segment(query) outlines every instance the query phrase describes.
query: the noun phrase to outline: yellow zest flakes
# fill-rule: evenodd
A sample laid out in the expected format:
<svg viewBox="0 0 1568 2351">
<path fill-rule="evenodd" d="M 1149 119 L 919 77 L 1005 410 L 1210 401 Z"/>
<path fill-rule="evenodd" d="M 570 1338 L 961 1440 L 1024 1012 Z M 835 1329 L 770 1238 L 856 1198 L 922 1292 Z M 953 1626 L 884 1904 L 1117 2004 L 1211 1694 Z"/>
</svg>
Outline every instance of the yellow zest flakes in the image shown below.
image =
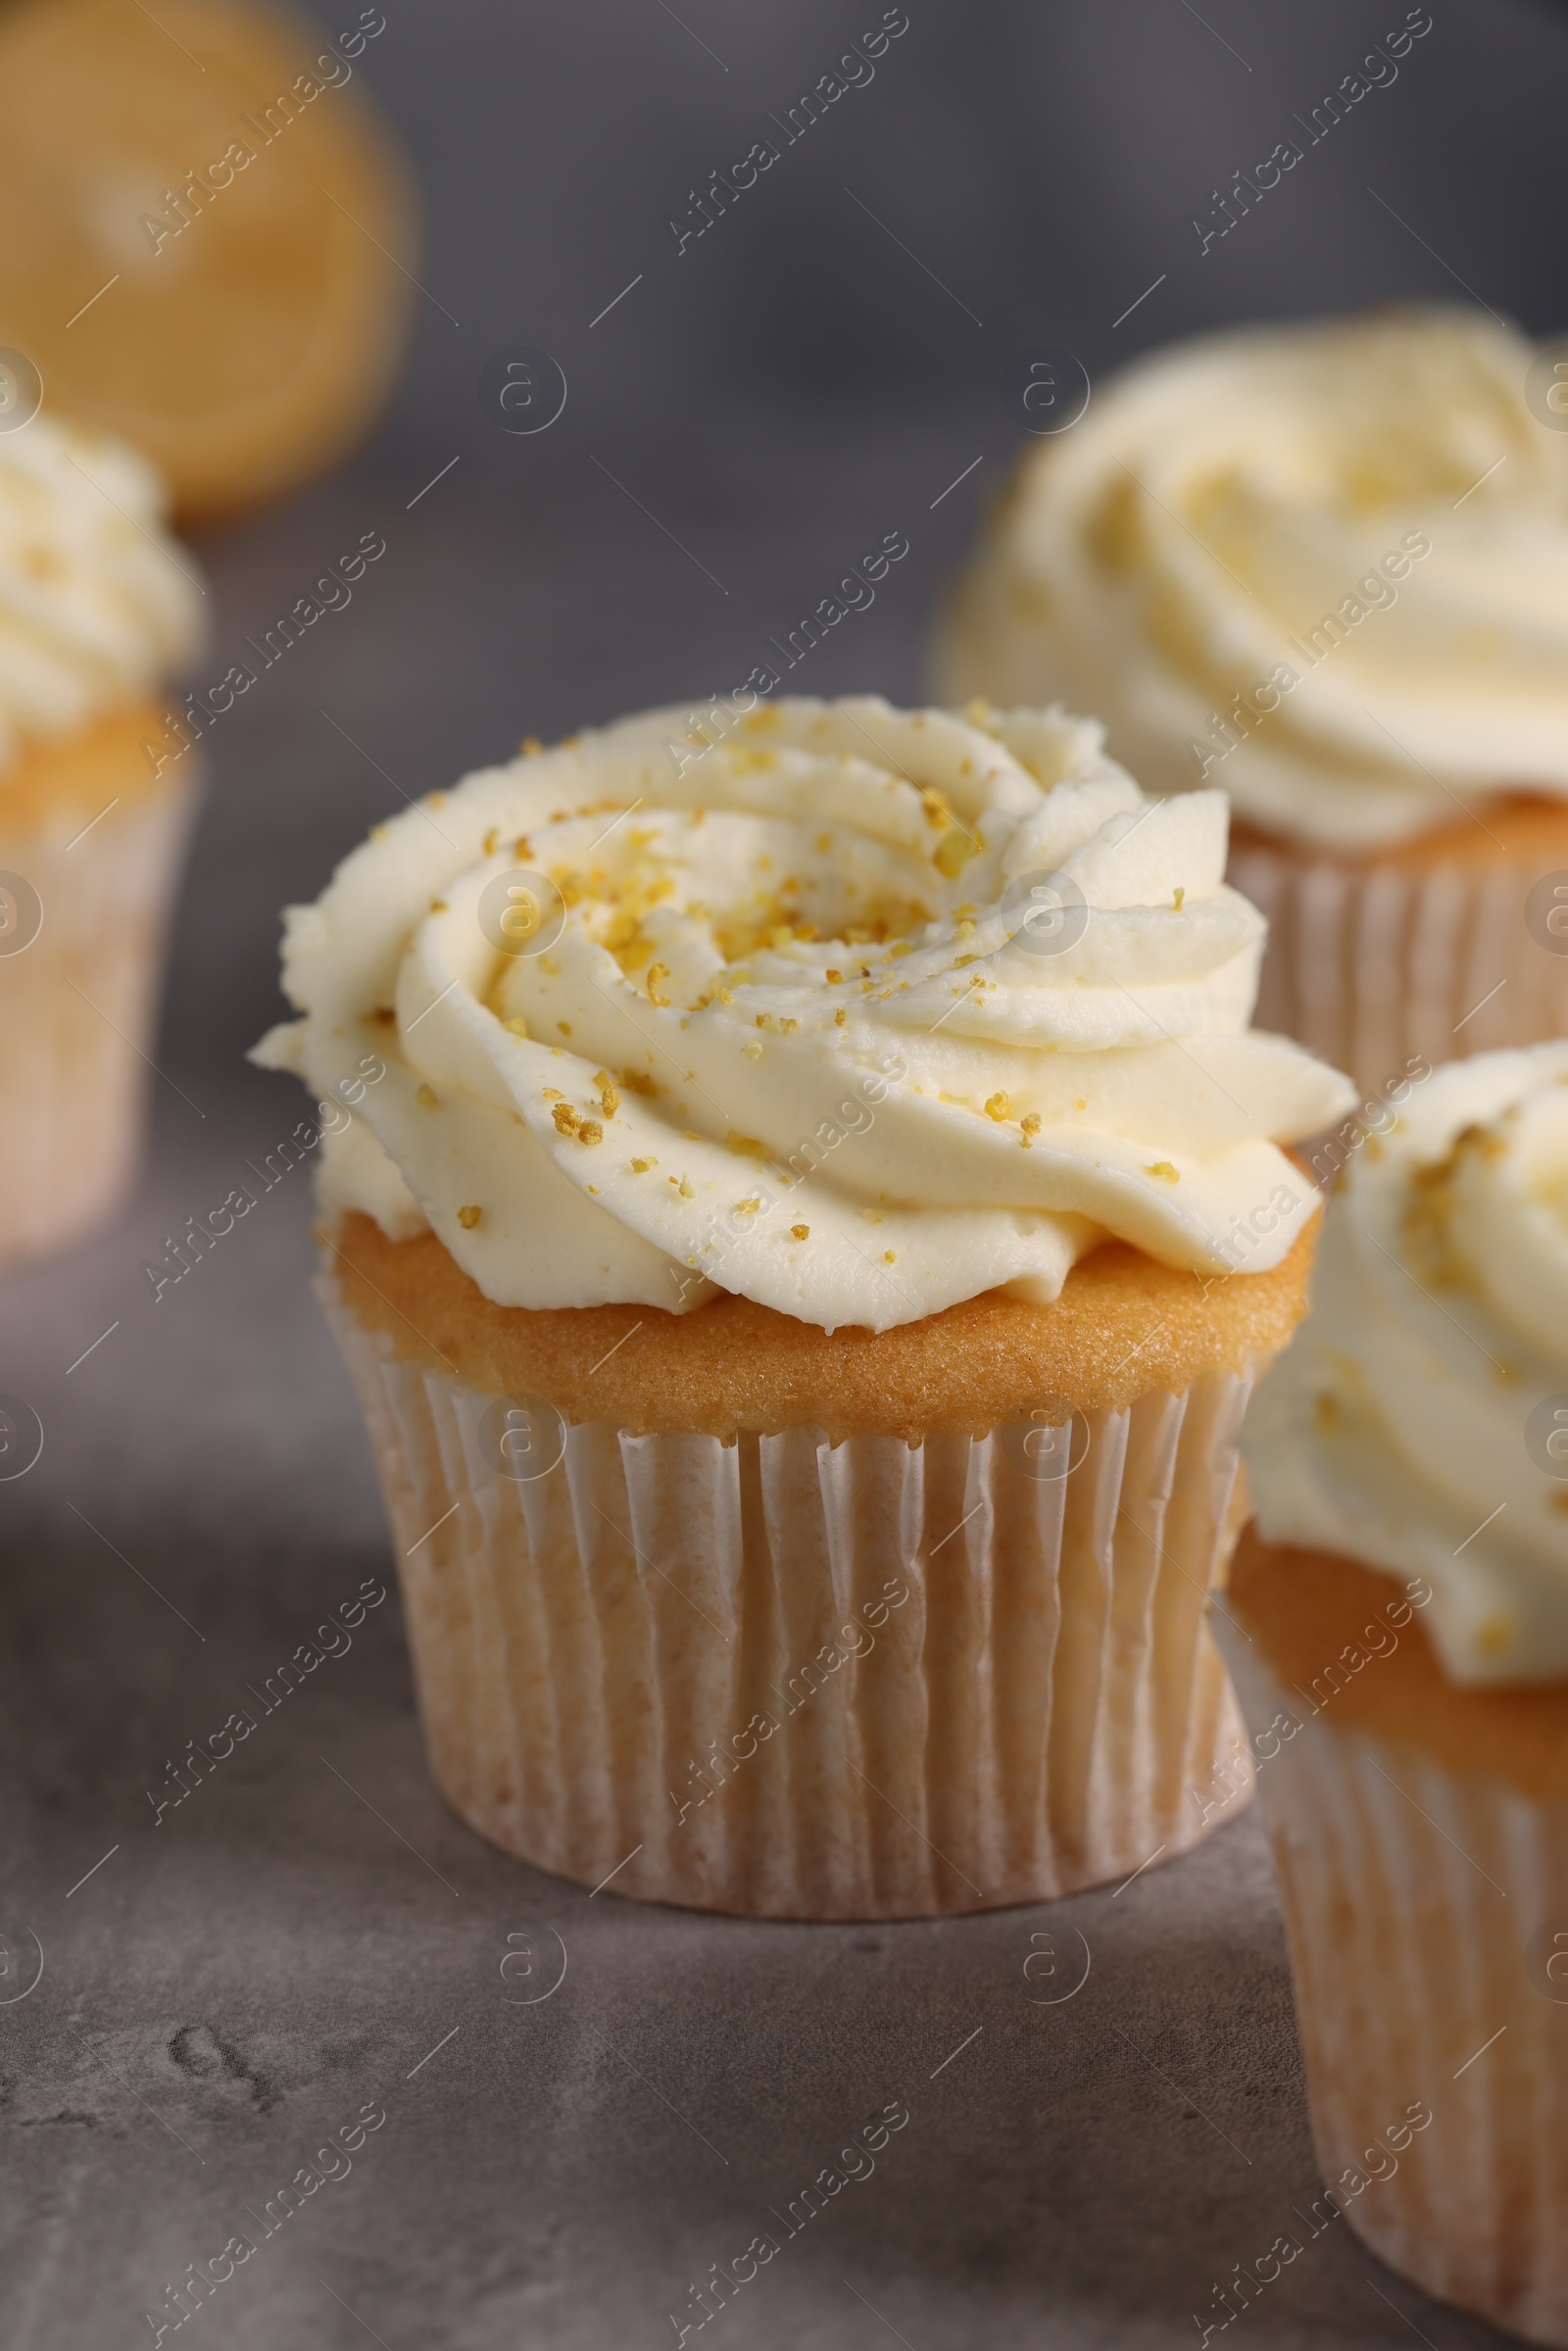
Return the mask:
<svg viewBox="0 0 1568 2351">
<path fill-rule="evenodd" d="M 809 1227 L 805 1224 L 798 1224 L 791 1227 L 791 1237 L 798 1242 L 804 1242 L 809 1238 Z"/>
<path fill-rule="evenodd" d="M 1174 1183 L 1179 1181 L 1179 1171 L 1169 1160 L 1161 1160 L 1148 1165 L 1144 1170 L 1147 1174 L 1164 1181 Z"/>
<path fill-rule="evenodd" d="M 552 1113 L 554 1123 L 558 1132 L 564 1135 L 576 1134 L 583 1123 L 579 1114 L 564 1099 L 555 1102 Z"/>
<path fill-rule="evenodd" d="M 782 1017 L 780 1023 L 781 1034 L 789 1034 L 798 1031 L 800 1023 L 798 1019 L 791 1017 Z"/>
<path fill-rule="evenodd" d="M 391 828 L 388 822 L 383 821 L 371 827 L 370 839 L 378 841 L 387 837 Z"/>
<path fill-rule="evenodd" d="M 569 1037 L 572 1033 L 571 1024 L 563 1020 L 557 1022 L 558 1033 Z"/>
<path fill-rule="evenodd" d="M 544 749 L 541 740 L 534 736 L 530 735 L 524 738 L 520 747 L 521 755 L 530 759 L 541 755 Z"/>
<path fill-rule="evenodd" d="M 760 1161 L 765 1161 L 768 1155 L 768 1147 L 759 1140 L 731 1130 L 725 1136 L 725 1147 L 732 1154 L 750 1157 Z"/>
<path fill-rule="evenodd" d="M 1029 1112 L 1020 1120 L 1022 1144 L 1024 1149 L 1032 1148 L 1032 1138 L 1040 1131 L 1043 1122 L 1039 1113 Z"/>
<path fill-rule="evenodd" d="M 623 1068 L 620 1074 L 621 1085 L 628 1092 L 647 1098 L 657 1098 L 660 1090 L 656 1082 L 647 1073 Z"/>
<path fill-rule="evenodd" d="M 776 1025 L 772 1014 L 767 1012 L 760 1012 L 755 1017 L 755 1025 L 760 1030 L 776 1033 Z"/>
<path fill-rule="evenodd" d="M 973 935 L 976 928 L 975 920 L 968 918 L 962 918 L 956 923 L 956 938 L 966 938 Z"/>
<path fill-rule="evenodd" d="M 834 1024 L 841 1027 L 847 1026 L 847 1013 L 844 1007 L 840 1007 L 834 1012 Z"/>
<path fill-rule="evenodd" d="M 686 1176 L 682 1175 L 679 1181 L 678 1190 L 680 1198 L 689 1200 L 695 1197 L 695 1192 Z"/>
<path fill-rule="evenodd" d="M 884 1252 L 883 1258 L 883 1262 L 890 1265 L 896 1262 L 896 1252 L 890 1249 Z"/>
<path fill-rule="evenodd" d="M 955 827 L 943 836 L 934 853 L 933 861 L 939 871 L 945 878 L 953 879 L 978 851 L 979 845 L 974 838 L 958 827 Z"/>
<path fill-rule="evenodd" d="M 480 1222 L 482 1211 L 479 1205 L 470 1204 L 460 1207 L 458 1211 L 458 1220 L 463 1229 L 472 1231 Z"/>
<path fill-rule="evenodd" d="M 426 1109 L 432 1109 L 438 1106 L 438 1098 L 434 1090 L 426 1083 L 421 1083 L 416 1090 L 415 1100 L 417 1105 Z"/>
<path fill-rule="evenodd" d="M 944 795 L 932 786 L 921 790 L 922 808 L 928 823 L 944 831 L 953 825 L 952 810 Z"/>
<path fill-rule="evenodd" d="M 577 1138 L 584 1146 L 594 1146 L 602 1143 L 604 1131 L 602 1125 L 596 1120 L 584 1118 L 577 1131 Z"/>
<path fill-rule="evenodd" d="M 598 1196 L 600 1192 L 600 1187 L 589 1182 L 585 1187 L 586 1194 Z"/>
<path fill-rule="evenodd" d="M 667 1005 L 670 1001 L 668 995 L 658 993 L 658 983 L 669 977 L 668 967 L 661 961 L 655 961 L 649 965 L 647 976 L 647 986 L 649 1001 L 656 1005 Z"/>
<path fill-rule="evenodd" d="M 888 959 L 892 960 L 901 958 L 910 953 L 912 943 L 906 940 L 902 940 L 893 944 L 889 951 Z"/>
<path fill-rule="evenodd" d="M 565 1100 L 560 1090 L 547 1086 L 542 1089 L 544 1099 L 555 1102 L 560 1102 Z"/>
<path fill-rule="evenodd" d="M 431 900 L 429 909 L 431 913 L 441 912 L 449 910 L 448 903 L 443 899 L 437 898 Z"/>
<path fill-rule="evenodd" d="M 985 1115 L 998 1122 L 1005 1121 L 1010 1115 L 1010 1101 L 1006 1092 L 999 1092 L 988 1098 L 984 1105 Z"/>
<path fill-rule="evenodd" d="M 1185 890 L 1183 886 L 1175 886 L 1173 902 L 1174 910 L 1178 911 L 1182 910 L 1185 895 Z"/>
<path fill-rule="evenodd" d="M 762 1056 L 764 1049 L 760 1040 L 753 1039 L 744 1044 L 741 1050 L 744 1057 L 755 1061 L 760 1060 Z"/>
<path fill-rule="evenodd" d="M 825 972 L 825 981 L 831 985 L 837 985 L 842 983 L 843 975 L 841 970 L 828 966 Z"/>
<path fill-rule="evenodd" d="M 728 1005 L 735 1002 L 733 991 L 719 984 L 715 989 L 713 993 L 719 1003 Z"/>
<path fill-rule="evenodd" d="M 653 1157 L 635 1157 L 629 1162 L 630 1170 L 633 1174 L 640 1174 L 648 1171 L 658 1165 L 657 1159 Z"/>
<path fill-rule="evenodd" d="M 520 1039 L 525 1039 L 529 1036 L 525 1017 L 518 1014 L 509 1017 L 503 1024 L 507 1032 Z"/>
<path fill-rule="evenodd" d="M 966 968 L 980 959 L 979 955 L 974 954 L 967 954 L 956 958 L 953 966 L 955 970 Z"/>
<path fill-rule="evenodd" d="M 487 858 L 494 856 L 498 837 L 497 828 L 489 827 L 484 835 L 482 847 L 482 855 Z"/>
<path fill-rule="evenodd" d="M 527 861 L 532 856 L 531 845 L 526 835 L 519 835 L 514 843 L 513 855 L 520 861 Z"/>
<path fill-rule="evenodd" d="M 602 1111 L 607 1119 L 613 1118 L 619 1105 L 620 1097 L 617 1089 L 606 1071 L 600 1071 L 593 1082 L 600 1088 Z"/>
<path fill-rule="evenodd" d="M 970 723 L 983 728 L 987 727 L 989 716 L 989 706 L 983 699 L 973 698 L 967 706 L 965 715 Z"/>
<path fill-rule="evenodd" d="M 737 1202 L 735 1206 L 735 1213 L 754 1214 L 759 1213 L 760 1206 L 760 1199 L 748 1199 Z"/>
<path fill-rule="evenodd" d="M 813 846 L 817 854 L 827 854 L 833 846 L 832 836 L 830 833 L 825 832 L 816 837 Z"/>
</svg>

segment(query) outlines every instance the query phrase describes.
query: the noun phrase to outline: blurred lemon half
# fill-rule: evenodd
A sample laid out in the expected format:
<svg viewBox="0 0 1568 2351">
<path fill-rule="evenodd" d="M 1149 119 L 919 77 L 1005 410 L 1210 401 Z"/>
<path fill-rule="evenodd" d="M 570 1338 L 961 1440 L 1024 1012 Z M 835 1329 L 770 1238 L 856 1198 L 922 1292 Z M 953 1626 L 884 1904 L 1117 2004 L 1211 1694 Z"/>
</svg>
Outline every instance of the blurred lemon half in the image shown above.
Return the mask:
<svg viewBox="0 0 1568 2351">
<path fill-rule="evenodd" d="M 0 346 L 23 353 L 42 377 L 44 407 L 102 425 L 137 444 L 164 469 L 181 519 L 207 520 L 279 495 L 327 465 L 364 430 L 388 392 L 404 340 L 416 259 L 416 210 L 411 177 L 388 131 L 363 92 L 358 61 L 385 24 L 378 9 L 352 13 L 334 33 L 279 9 L 215 0 L 24 0 L 0 17 Z"/>
</svg>

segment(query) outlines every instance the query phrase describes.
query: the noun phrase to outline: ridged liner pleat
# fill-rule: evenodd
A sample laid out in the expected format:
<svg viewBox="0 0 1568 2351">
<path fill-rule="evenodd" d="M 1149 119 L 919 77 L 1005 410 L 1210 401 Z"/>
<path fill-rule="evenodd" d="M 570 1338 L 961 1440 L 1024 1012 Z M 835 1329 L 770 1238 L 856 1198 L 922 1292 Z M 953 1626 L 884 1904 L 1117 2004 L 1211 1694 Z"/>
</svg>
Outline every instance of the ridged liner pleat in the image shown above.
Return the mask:
<svg viewBox="0 0 1568 2351">
<path fill-rule="evenodd" d="M 1497 1781 L 1452 1775 L 1432 1759 L 1307 1714 L 1301 1693 L 1285 1690 L 1242 1636 L 1222 1625 L 1221 1639 L 1253 1736 L 1284 1714 L 1301 1723 L 1257 1777 L 1280 1880 L 1317 2159 L 1348 2224 L 1385 2262 L 1432 2294 L 1539 2343 L 1568 2346 L 1568 2006 L 1540 1988 L 1544 1969 L 1526 1946 L 1547 1921 L 1568 1922 L 1568 1802 L 1534 1802 Z M 1389 2147 L 1388 2132 L 1414 2103 L 1428 2106 L 1433 2120 L 1401 2150 Z M 1353 2181 L 1386 2167 L 1393 2153 L 1398 2170 L 1358 2189 Z"/>
<path fill-rule="evenodd" d="M 1529 1044 L 1568 1034 L 1568 958 L 1540 947 L 1526 926 L 1524 906 L 1536 873 L 1516 865 L 1441 866 L 1408 872 L 1393 861 L 1358 868 L 1249 842 L 1234 849 L 1227 878 L 1270 920 L 1254 1024 L 1294 1038 L 1373 1092 L 1403 1074 L 1410 1058 L 1424 1054 L 1433 1064 L 1494 1047 Z"/>
<path fill-rule="evenodd" d="M 570 1427 L 559 1468 L 517 1484 L 489 1465 L 480 1426 L 495 1400 L 396 1352 L 357 1321 L 325 1275 L 319 1291 L 365 1406 L 396 1543 L 425 1736 L 437 1784 L 470 1826 L 515 1855 L 591 1886 L 609 1876 L 619 1893 L 751 1915 L 854 1919 L 928 1916 L 1031 1901 L 1120 1877 L 1204 1835 L 1204 1792 L 1244 1745 L 1232 1697 L 1204 1620 L 1205 1592 L 1224 1570 L 1242 1514 L 1235 1442 L 1252 1373 L 1206 1374 L 1184 1395 L 1149 1394 L 1128 1410 L 1088 1415 L 1089 1450 L 1065 1478 L 1038 1481 L 1018 1466 L 1017 1436 L 851 1437 L 835 1446 L 809 1426 L 773 1436 L 630 1435 L 605 1423 Z"/>
<path fill-rule="evenodd" d="M 0 872 L 21 873 L 42 901 L 42 926 L 26 947 L 0 958 L 0 1264 L 62 1247 L 109 1216 L 133 1178 L 140 1153 L 169 907 L 194 810 L 194 772 L 188 782 L 162 785 L 153 797 L 139 780 L 125 806 L 113 808 L 73 842 L 79 820 L 0 836 Z"/>
</svg>

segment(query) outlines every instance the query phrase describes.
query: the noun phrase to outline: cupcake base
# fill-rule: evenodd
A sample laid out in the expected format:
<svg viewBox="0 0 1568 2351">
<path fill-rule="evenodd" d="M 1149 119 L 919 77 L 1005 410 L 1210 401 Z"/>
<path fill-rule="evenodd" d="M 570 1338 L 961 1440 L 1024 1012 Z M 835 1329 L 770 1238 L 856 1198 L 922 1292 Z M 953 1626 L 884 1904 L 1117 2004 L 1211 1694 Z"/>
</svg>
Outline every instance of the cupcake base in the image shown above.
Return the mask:
<svg viewBox="0 0 1568 2351">
<path fill-rule="evenodd" d="M 468 1302 L 468 1317 L 433 1313 L 431 1240 L 393 1245 L 353 1217 L 334 1240 L 321 1294 L 366 1410 L 396 1543 L 425 1733 L 436 1782 L 468 1825 L 517 1856 L 588 1886 L 743 1915 L 844 1920 L 936 1916 L 1054 1897 L 1179 1853 L 1235 1810 L 1249 1780 L 1239 1720 L 1203 1613 L 1242 1516 L 1235 1439 L 1251 1385 L 1251 1363 L 1221 1365 L 1126 1399 L 1019 1396 L 986 1433 L 948 1428 L 640 1428 L 622 1413 L 585 1418 L 561 1361 L 562 1328 L 612 1315 L 626 1326 L 615 1377 L 663 1394 L 649 1362 L 629 1372 L 631 1310 L 531 1316 Z M 485 1315 L 534 1327 L 560 1401 L 472 1376 Z M 701 1348 L 697 1320 L 643 1312 L 655 1345 Z M 1297 1296 L 1309 1249 L 1260 1283 Z"/>
<path fill-rule="evenodd" d="M 1474 821 L 1463 819 L 1376 857 L 1338 856 L 1285 841 L 1234 820 L 1228 880 L 1258 906 L 1270 924 L 1254 1019 L 1257 1027 L 1294 1038 L 1375 1094 L 1422 1057 L 1435 1065 L 1464 1053 L 1539 1042 L 1568 1033 L 1568 936 L 1545 924 L 1554 907 L 1531 906 L 1531 892 L 1545 876 L 1568 875 L 1568 806 L 1520 795 L 1487 806 Z"/>
<path fill-rule="evenodd" d="M 110 1217 L 130 1187 L 139 1159 L 169 907 L 194 813 L 197 780 L 194 758 L 156 779 L 141 746 L 164 732 L 160 712 L 118 712 L 81 736 L 36 749 L 0 780 L 0 1116 L 6 1135 L 0 1157 L 0 1267 L 72 1244 Z"/>
<path fill-rule="evenodd" d="M 1541 2344 L 1568 2346 L 1568 1686 L 1482 1691 L 1446 1682 L 1399 1580 L 1328 1555 L 1266 1546 L 1249 1530 L 1236 1556 L 1222 1640 L 1248 1720 L 1284 1904 L 1316 2151 L 1326 2181 L 1348 2225 L 1385 2262 L 1434 2295 Z"/>
</svg>

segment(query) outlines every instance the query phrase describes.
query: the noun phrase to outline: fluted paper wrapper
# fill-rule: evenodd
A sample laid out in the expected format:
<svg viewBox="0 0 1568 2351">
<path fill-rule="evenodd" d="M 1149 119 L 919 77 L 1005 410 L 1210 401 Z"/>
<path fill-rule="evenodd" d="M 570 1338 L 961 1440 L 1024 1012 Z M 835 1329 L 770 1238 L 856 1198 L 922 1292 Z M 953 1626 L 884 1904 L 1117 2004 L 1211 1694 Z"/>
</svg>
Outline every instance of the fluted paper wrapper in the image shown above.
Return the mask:
<svg viewBox="0 0 1568 2351">
<path fill-rule="evenodd" d="M 1425 871 L 1389 858 L 1361 867 L 1258 841 L 1234 845 L 1227 879 L 1258 907 L 1270 924 L 1253 1025 L 1294 1038 L 1373 1093 L 1404 1074 L 1410 1058 L 1425 1056 L 1433 1065 L 1483 1050 L 1535 1043 L 1568 1034 L 1568 955 L 1548 953 L 1529 934 L 1525 903 L 1536 874 L 1520 864 L 1441 865 Z"/>
<path fill-rule="evenodd" d="M 194 812 L 197 778 L 192 774 L 148 792 L 144 781 L 83 831 L 80 813 L 24 830 L 0 831 L 0 876 L 19 876 L 36 898 L 42 921 L 20 949 L 8 943 L 32 931 L 31 902 L 0 878 L 0 1265 L 62 1248 L 109 1217 L 128 1190 L 139 1162 L 171 902 Z"/>
<path fill-rule="evenodd" d="M 1280 1879 L 1317 2159 L 1346 2222 L 1385 2262 L 1430 2293 L 1541 2344 L 1568 2346 L 1568 1803 L 1532 1801 L 1500 1782 L 1454 1775 L 1431 1759 L 1314 1715 L 1301 1692 L 1285 1689 L 1234 1624 L 1217 1628 L 1260 1761 L 1257 1782 Z M 1424 2107 L 1431 2120 L 1412 2129 L 1407 2117 Z"/>
<path fill-rule="evenodd" d="M 1190 1844 L 1214 1821 L 1195 1797 L 1245 1744 L 1224 1671 L 1204 1623 L 1204 1592 L 1226 1564 L 1242 1515 L 1235 1441 L 1252 1376 L 1228 1372 L 1077 1420 L 1067 1474 L 1041 1477 L 1029 1423 L 984 1437 L 854 1435 L 836 1445 L 807 1425 L 774 1436 L 633 1435 L 605 1422 L 561 1428 L 559 1462 L 526 1482 L 497 1471 L 493 1432 L 501 1400 L 413 1361 L 361 1324 L 324 1274 L 319 1289 L 367 1413 L 396 1544 L 423 1724 L 435 1779 L 465 1821 L 514 1855 L 590 1886 L 709 1909 L 809 1920 L 921 1917 L 1025 1902 L 1120 1877 Z"/>
</svg>

